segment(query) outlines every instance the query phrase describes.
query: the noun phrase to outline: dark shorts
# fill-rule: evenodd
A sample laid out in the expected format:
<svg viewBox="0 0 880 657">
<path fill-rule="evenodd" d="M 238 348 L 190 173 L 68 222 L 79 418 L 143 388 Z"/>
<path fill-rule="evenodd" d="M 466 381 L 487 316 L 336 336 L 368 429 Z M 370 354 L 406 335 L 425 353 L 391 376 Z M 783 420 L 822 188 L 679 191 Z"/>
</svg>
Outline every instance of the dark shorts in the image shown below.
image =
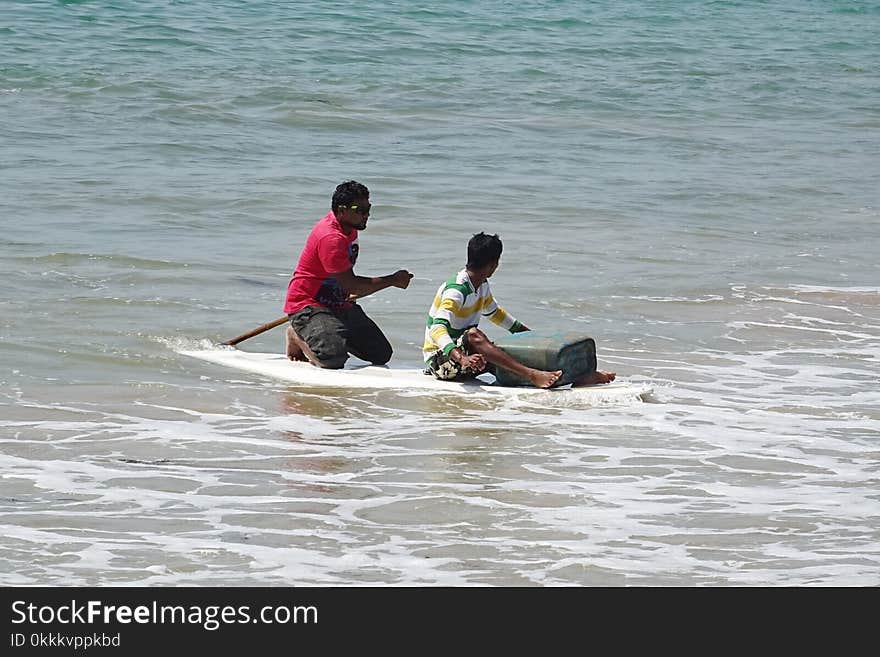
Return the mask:
<svg viewBox="0 0 880 657">
<path fill-rule="evenodd" d="M 360 359 L 374 364 L 383 365 L 391 359 L 392 347 L 378 326 L 367 316 L 359 305 L 354 304 L 349 308 L 332 311 L 328 308 L 316 306 L 308 306 L 289 316 L 291 326 L 308 345 L 318 359 L 329 368 L 342 368 L 350 354 Z"/>
</svg>

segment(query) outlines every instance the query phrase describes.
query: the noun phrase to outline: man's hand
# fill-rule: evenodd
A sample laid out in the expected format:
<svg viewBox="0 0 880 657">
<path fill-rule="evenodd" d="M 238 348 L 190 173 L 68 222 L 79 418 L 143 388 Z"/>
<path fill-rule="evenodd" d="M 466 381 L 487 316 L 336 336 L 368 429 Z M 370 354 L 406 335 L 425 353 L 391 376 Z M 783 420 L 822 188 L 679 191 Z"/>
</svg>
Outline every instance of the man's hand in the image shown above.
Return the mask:
<svg viewBox="0 0 880 657">
<path fill-rule="evenodd" d="M 389 276 L 392 285 L 401 289 L 406 289 L 414 275 L 408 271 L 402 269 Z"/>
<path fill-rule="evenodd" d="M 463 355 L 458 361 L 462 368 L 477 373 L 484 371 L 486 367 L 486 360 L 482 354 L 473 354 L 471 355 Z"/>
</svg>

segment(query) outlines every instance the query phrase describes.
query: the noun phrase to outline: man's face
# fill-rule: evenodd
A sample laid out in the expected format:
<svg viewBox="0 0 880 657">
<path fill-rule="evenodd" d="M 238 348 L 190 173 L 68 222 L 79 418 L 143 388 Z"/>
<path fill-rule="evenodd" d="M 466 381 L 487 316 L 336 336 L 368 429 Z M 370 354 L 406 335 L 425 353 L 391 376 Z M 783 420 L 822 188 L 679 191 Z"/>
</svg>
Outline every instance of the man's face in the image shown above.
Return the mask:
<svg viewBox="0 0 880 657">
<path fill-rule="evenodd" d="M 359 198 L 348 205 L 339 205 L 335 214 L 338 220 L 342 226 L 351 229 L 362 230 L 366 228 L 371 206 L 368 198 Z"/>
</svg>

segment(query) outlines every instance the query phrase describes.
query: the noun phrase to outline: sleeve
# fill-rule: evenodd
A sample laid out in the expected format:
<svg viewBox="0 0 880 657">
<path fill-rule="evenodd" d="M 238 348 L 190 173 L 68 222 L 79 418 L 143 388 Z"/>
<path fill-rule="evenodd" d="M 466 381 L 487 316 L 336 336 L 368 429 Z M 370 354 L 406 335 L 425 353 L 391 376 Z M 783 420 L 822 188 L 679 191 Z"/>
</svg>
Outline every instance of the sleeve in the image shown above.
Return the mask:
<svg viewBox="0 0 880 657">
<path fill-rule="evenodd" d="M 451 350 L 455 348 L 455 344 L 448 332 L 448 325 L 445 320 L 435 320 L 429 330 L 429 334 L 432 340 L 442 351 L 444 355 L 448 355 Z"/>
<path fill-rule="evenodd" d="M 322 266 L 328 273 L 333 274 L 349 270 L 352 266 L 349 251 L 349 243 L 342 236 L 334 235 L 326 235 L 319 241 L 317 251 Z"/>
<path fill-rule="evenodd" d="M 502 328 L 507 330 L 512 333 L 516 332 L 521 327 L 521 323 L 505 311 L 502 307 L 498 305 L 493 296 L 490 289 L 487 288 L 486 295 L 483 302 L 482 314 L 495 324 Z"/>
<path fill-rule="evenodd" d="M 447 355 L 455 347 L 455 343 L 449 333 L 455 314 L 460 311 L 464 300 L 463 292 L 453 287 L 449 287 L 443 291 L 437 304 L 432 310 L 431 317 L 431 325 L 429 329 L 429 334 L 434 343 Z"/>
</svg>

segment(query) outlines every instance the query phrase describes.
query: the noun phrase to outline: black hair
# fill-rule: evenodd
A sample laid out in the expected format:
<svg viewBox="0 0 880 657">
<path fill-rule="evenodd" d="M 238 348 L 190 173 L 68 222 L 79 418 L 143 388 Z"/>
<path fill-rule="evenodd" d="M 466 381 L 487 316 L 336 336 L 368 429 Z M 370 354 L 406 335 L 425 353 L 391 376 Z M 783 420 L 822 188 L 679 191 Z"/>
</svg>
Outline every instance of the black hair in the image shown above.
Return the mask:
<svg viewBox="0 0 880 657">
<path fill-rule="evenodd" d="M 360 199 L 369 199 L 369 191 L 366 186 L 358 182 L 352 180 L 339 184 L 336 188 L 332 198 L 331 209 L 335 212 L 339 206 L 347 206 Z"/>
<path fill-rule="evenodd" d="M 501 240 L 497 234 L 489 235 L 482 232 L 476 234 L 469 240 L 467 250 L 468 256 L 467 267 L 471 269 L 479 269 L 489 264 L 497 262 L 500 258 L 503 248 Z"/>
</svg>

